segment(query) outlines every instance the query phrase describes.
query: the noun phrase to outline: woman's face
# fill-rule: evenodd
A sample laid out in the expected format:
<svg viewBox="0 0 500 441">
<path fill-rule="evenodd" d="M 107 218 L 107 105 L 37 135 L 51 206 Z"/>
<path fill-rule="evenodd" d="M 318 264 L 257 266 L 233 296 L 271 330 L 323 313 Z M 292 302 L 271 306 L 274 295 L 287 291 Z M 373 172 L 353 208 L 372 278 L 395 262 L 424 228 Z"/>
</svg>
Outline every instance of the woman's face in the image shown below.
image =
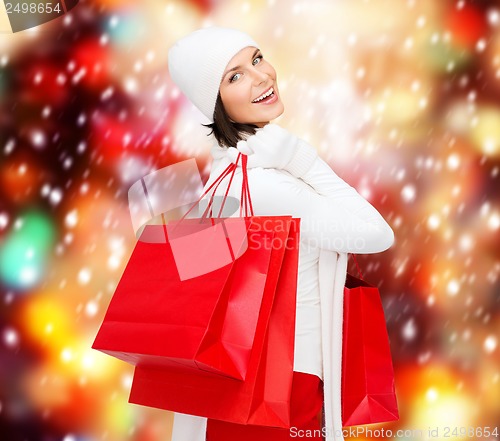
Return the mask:
<svg viewBox="0 0 500 441">
<path fill-rule="evenodd" d="M 252 47 L 246 47 L 236 54 L 228 64 L 224 73 L 220 87 L 221 100 L 228 115 L 232 121 L 239 123 L 253 124 L 262 127 L 283 113 L 284 107 L 281 101 L 276 80 L 276 73 L 273 67 L 263 57 L 259 49 Z"/>
</svg>

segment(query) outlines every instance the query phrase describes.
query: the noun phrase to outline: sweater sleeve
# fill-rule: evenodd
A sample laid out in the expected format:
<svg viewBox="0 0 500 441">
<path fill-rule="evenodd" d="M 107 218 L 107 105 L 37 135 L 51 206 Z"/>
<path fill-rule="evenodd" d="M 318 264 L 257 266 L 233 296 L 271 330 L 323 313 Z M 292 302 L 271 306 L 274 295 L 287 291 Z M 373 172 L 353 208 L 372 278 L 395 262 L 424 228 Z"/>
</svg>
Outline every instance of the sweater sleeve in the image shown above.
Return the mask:
<svg viewBox="0 0 500 441">
<path fill-rule="evenodd" d="M 254 209 L 256 215 L 290 215 L 301 218 L 301 237 L 308 245 L 338 252 L 365 254 L 381 252 L 389 248 L 394 240 L 393 231 L 376 209 L 353 188 L 335 174 L 321 158 L 317 157 L 309 170 L 299 179 L 284 171 L 273 169 L 254 168 L 248 171 L 250 192 Z M 231 190 L 241 189 L 241 174 L 236 174 Z"/>
</svg>

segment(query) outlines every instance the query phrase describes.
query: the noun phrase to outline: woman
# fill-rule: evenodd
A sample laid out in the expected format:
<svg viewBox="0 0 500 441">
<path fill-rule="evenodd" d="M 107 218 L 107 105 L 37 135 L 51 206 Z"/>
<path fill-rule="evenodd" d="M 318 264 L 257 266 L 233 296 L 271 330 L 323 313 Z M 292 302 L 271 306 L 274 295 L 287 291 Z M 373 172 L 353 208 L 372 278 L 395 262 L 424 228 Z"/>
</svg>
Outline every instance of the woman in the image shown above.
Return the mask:
<svg viewBox="0 0 500 441">
<path fill-rule="evenodd" d="M 169 67 L 172 79 L 211 122 L 210 126 L 218 144 L 212 148 L 213 163 L 208 185 L 231 163 L 235 163 L 238 153 L 247 155 L 248 180 L 255 215 L 290 215 L 301 218 L 301 239 L 299 251 L 294 368 L 291 409 L 292 424 L 308 429 L 318 428 L 324 392 L 324 433 L 328 439 L 342 439 L 341 429 L 340 400 L 342 309 L 342 295 L 347 269 L 347 253 L 374 253 L 384 251 L 392 245 L 394 238 L 392 230 L 379 213 L 351 187 L 336 175 L 326 163 L 319 158 L 315 149 L 286 130 L 269 122 L 283 114 L 284 107 L 280 97 L 275 69 L 263 56 L 258 46 L 247 34 L 231 29 L 213 27 L 196 31 L 176 43 L 169 52 Z M 281 429 L 246 426 L 208 421 L 207 437 L 209 441 L 230 440 L 276 440 L 296 438 L 298 433 Z M 204 439 L 206 419 L 175 414 L 174 441 Z M 243 176 L 239 166 L 228 194 L 239 199 Z M 216 192 L 222 196 L 226 189 L 221 185 Z"/>
</svg>

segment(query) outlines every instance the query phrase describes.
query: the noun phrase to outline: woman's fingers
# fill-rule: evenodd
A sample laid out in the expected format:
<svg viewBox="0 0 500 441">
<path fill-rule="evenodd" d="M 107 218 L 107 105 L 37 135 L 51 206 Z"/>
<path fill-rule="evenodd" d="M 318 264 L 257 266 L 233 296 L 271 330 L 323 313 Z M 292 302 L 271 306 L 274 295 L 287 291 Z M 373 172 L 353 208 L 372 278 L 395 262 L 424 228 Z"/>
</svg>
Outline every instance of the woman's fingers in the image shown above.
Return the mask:
<svg viewBox="0 0 500 441">
<path fill-rule="evenodd" d="M 263 132 L 272 136 L 286 136 L 287 134 L 286 130 L 276 124 L 269 123 L 262 130 Z"/>
<path fill-rule="evenodd" d="M 252 149 L 247 145 L 246 141 L 239 141 L 236 148 L 234 147 L 229 147 L 228 149 L 227 156 L 231 163 L 236 164 L 239 154 L 243 154 L 247 156 L 247 168 L 252 168 L 261 166 L 259 159 L 255 154 L 254 156 Z M 238 165 L 241 166 L 241 157 Z"/>
<path fill-rule="evenodd" d="M 266 140 L 265 136 L 263 137 L 257 134 L 248 138 L 246 142 L 245 141 L 246 147 L 250 149 L 252 153 L 260 154 L 265 153 L 269 154 L 272 147 L 272 145 Z"/>
<path fill-rule="evenodd" d="M 237 150 L 241 153 L 247 155 L 247 168 L 252 168 L 259 167 L 263 166 L 262 161 L 261 155 L 255 153 L 259 152 L 253 150 L 248 141 L 253 137 L 249 137 L 246 141 L 239 141 L 237 144 Z"/>
<path fill-rule="evenodd" d="M 252 149 L 245 140 L 240 140 L 237 144 L 236 149 L 243 154 L 247 155 L 251 155 L 254 151 Z"/>
<path fill-rule="evenodd" d="M 234 147 L 229 147 L 228 149 L 227 156 L 231 163 L 235 164 L 237 160 L 237 158 L 240 152 Z"/>
</svg>

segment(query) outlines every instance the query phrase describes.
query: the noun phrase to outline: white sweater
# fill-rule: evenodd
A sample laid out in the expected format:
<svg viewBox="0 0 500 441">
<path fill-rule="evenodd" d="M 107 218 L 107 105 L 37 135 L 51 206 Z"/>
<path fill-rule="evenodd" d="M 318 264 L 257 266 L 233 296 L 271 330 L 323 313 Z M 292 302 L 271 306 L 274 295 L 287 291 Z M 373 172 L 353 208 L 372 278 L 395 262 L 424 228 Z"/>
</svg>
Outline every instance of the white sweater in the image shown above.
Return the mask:
<svg viewBox="0 0 500 441">
<path fill-rule="evenodd" d="M 394 238 L 392 229 L 373 206 L 366 201 L 357 191 L 336 175 L 321 158 L 315 157 L 312 166 L 300 179 L 283 170 L 275 169 L 251 168 L 247 171 L 251 198 L 255 215 L 290 215 L 301 218 L 297 297 L 294 366 L 294 370 L 316 375 L 324 380 L 326 426 L 330 435 L 326 439 L 343 439 L 341 434 L 340 395 L 343 290 L 347 267 L 347 253 L 366 254 L 384 251 L 392 245 Z M 196 423 L 199 427 L 199 441 L 203 440 L 205 419 L 176 415 L 173 441 L 188 441 L 183 435 L 186 423 L 193 429 Z M 215 145 L 211 151 L 213 159 L 211 174 L 206 187 L 230 164 L 226 149 Z M 241 167 L 236 172 L 228 195 L 239 200 L 242 182 Z M 215 194 L 220 195 L 214 205 L 214 213 L 218 213 L 218 204 L 226 191 L 228 179 L 224 179 Z M 239 216 L 239 210 L 234 213 L 234 204 L 226 203 L 222 215 Z M 189 441 L 197 441 L 191 433 Z"/>
</svg>

